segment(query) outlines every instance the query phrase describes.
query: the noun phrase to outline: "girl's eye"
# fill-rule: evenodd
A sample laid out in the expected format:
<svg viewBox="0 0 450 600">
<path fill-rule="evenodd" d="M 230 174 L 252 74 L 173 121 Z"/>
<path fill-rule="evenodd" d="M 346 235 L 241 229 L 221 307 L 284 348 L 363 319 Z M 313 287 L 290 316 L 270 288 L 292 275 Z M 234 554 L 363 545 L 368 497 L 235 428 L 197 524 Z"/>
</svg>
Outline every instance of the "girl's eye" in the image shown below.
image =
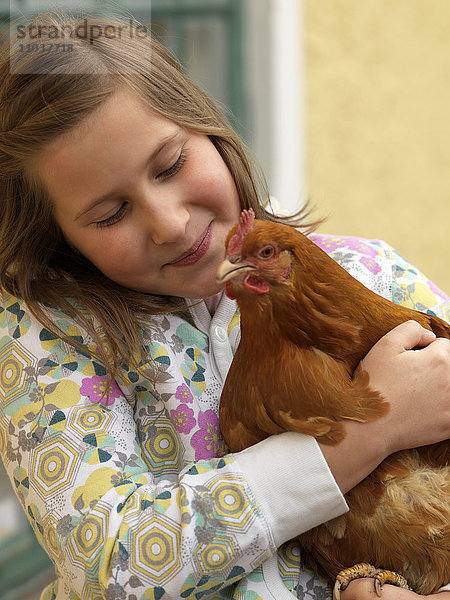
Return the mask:
<svg viewBox="0 0 450 600">
<path fill-rule="evenodd" d="M 173 176 L 179 172 L 186 161 L 186 153 L 182 147 L 180 154 L 174 164 L 164 171 L 160 173 L 156 176 L 156 179 L 163 181 Z M 109 217 L 101 221 L 95 223 L 97 228 L 101 228 L 110 226 L 120 221 L 123 217 L 128 209 L 128 202 L 123 202 L 119 209 L 116 213 Z"/>
<path fill-rule="evenodd" d="M 179 156 L 175 162 L 171 167 L 157 175 L 156 179 L 163 181 L 173 176 L 179 172 L 186 161 L 186 155 L 183 149 L 182 149 Z"/>
<path fill-rule="evenodd" d="M 268 259 L 272 257 L 274 253 L 274 249 L 273 246 L 267 246 L 261 250 L 259 254 L 260 257 L 264 259 Z"/>
<path fill-rule="evenodd" d="M 118 211 L 111 216 L 101 221 L 95 223 L 96 227 L 101 229 L 101 228 L 110 226 L 118 222 L 122 219 L 124 215 L 127 210 L 128 204 L 127 202 L 123 202 Z"/>
</svg>

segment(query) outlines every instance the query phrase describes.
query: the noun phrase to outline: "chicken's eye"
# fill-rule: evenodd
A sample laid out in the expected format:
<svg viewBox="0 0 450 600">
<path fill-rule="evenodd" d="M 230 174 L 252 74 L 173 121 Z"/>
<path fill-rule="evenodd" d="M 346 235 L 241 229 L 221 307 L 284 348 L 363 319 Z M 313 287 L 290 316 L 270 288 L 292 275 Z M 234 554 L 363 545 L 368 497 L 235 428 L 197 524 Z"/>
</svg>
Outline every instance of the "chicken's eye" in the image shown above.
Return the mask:
<svg viewBox="0 0 450 600">
<path fill-rule="evenodd" d="M 272 257 L 274 253 L 274 250 L 273 246 L 266 246 L 260 251 L 259 256 L 264 259 L 268 259 Z"/>
</svg>

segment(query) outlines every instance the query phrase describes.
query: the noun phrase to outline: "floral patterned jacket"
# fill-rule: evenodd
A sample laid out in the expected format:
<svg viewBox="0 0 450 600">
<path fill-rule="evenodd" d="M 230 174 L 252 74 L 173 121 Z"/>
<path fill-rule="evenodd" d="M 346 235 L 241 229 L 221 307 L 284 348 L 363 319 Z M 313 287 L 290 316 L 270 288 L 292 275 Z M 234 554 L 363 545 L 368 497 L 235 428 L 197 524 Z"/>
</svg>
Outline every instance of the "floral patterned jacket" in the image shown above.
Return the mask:
<svg viewBox="0 0 450 600">
<path fill-rule="evenodd" d="M 290 539 L 317 524 L 343 513 L 347 507 L 314 439 L 291 432 L 272 437 L 241 453 L 225 454 L 217 417 L 221 388 L 239 339 L 239 318 L 234 302 L 224 297 L 212 319 L 203 302 L 191 309 L 193 324 L 176 315 L 162 315 L 149 321 L 146 335 L 149 357 L 148 369 L 158 365 L 158 384 L 154 385 L 124 365 L 119 378 L 106 390 L 105 369 L 87 353 L 81 353 L 49 332 L 29 315 L 25 304 L 6 294 L 0 306 L 0 453 L 13 486 L 38 539 L 56 566 L 56 581 L 43 592 L 43 600 L 147 600 L 171 598 L 243 598 L 250 599 L 329 598 L 329 591 L 312 573 L 300 570 L 299 548 Z M 313 234 L 312 239 L 368 287 L 394 301 L 450 320 L 450 299 L 384 242 Z M 90 337 L 64 314 L 53 310 L 53 320 L 68 335 L 92 348 Z"/>
</svg>

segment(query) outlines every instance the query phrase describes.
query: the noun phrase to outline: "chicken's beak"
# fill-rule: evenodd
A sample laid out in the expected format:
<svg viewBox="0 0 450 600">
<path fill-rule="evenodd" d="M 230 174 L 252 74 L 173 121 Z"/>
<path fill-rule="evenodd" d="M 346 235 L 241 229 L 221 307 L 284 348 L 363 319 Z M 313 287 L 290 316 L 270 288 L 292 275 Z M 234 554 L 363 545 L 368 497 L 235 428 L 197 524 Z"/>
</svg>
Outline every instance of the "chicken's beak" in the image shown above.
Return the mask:
<svg viewBox="0 0 450 600">
<path fill-rule="evenodd" d="M 233 263 L 226 259 L 219 266 L 216 275 L 216 281 L 218 284 L 222 284 L 231 279 L 235 277 L 239 274 L 246 271 L 252 270 L 256 270 L 258 268 L 256 266 L 248 263 L 238 263 L 240 262 Z"/>
</svg>

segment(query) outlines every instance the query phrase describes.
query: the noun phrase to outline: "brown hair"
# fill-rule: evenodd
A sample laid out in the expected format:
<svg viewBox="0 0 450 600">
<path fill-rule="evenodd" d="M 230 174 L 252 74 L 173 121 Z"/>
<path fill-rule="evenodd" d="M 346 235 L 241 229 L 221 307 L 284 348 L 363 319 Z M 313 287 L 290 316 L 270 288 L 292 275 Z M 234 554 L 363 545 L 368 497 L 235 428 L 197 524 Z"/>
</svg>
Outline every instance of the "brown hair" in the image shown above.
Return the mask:
<svg viewBox="0 0 450 600">
<path fill-rule="evenodd" d="M 46 32 L 51 28 L 59 33 L 58 41 L 72 44 L 72 52 L 21 52 L 18 43 L 6 43 L 0 53 L 0 285 L 3 291 L 14 295 L 25 301 L 31 313 L 54 334 L 76 346 L 80 343 L 65 335 L 48 316 L 45 305 L 58 308 L 85 328 L 94 340 L 97 355 L 113 378 L 122 359 L 137 367 L 141 359 L 142 345 L 140 322 L 147 315 L 182 309 L 186 304 L 180 299 L 145 294 L 122 287 L 110 280 L 88 261 L 69 247 L 53 217 L 52 204 L 44 187 L 27 172 L 26 166 L 46 143 L 78 124 L 107 98 L 123 87 L 128 88 L 161 115 L 192 131 L 208 135 L 221 155 L 234 179 L 243 208 L 253 207 L 257 218 L 279 221 L 263 208 L 269 199 L 263 177 L 249 158 L 243 143 L 214 102 L 186 76 L 170 52 L 149 35 L 136 35 L 141 25 L 134 21 L 95 16 L 76 18 L 65 13 L 55 12 L 38 16 L 31 24 Z M 72 34 L 83 22 L 93 28 L 121 27 L 122 36 L 80 37 Z M 303 214 L 297 214 L 290 222 L 297 225 Z"/>
</svg>

